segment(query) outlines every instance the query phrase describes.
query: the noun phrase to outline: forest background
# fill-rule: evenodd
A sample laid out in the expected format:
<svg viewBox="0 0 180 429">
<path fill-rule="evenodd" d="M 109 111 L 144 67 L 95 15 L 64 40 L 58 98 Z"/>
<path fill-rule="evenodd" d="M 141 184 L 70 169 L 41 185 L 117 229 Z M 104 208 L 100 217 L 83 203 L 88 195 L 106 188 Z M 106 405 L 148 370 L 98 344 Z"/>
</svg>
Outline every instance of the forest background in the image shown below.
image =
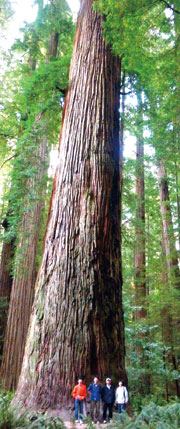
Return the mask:
<svg viewBox="0 0 180 429">
<path fill-rule="evenodd" d="M 121 58 L 120 117 L 120 140 L 123 153 L 122 163 L 123 179 L 121 184 L 122 194 L 122 245 L 123 301 L 125 324 L 126 366 L 131 403 L 135 411 L 153 401 L 160 406 L 180 396 L 180 349 L 179 326 L 180 303 L 179 299 L 180 283 L 179 263 L 180 249 L 180 201 L 179 84 L 180 74 L 179 47 L 180 7 L 179 2 L 141 0 L 135 1 L 102 0 L 95 3 L 95 8 L 104 16 L 103 29 L 105 38 L 115 54 Z M 0 347 L 3 378 L 2 386 L 10 391 L 16 388 L 21 368 L 26 336 L 34 293 L 33 287 L 42 255 L 42 245 L 47 219 L 54 172 L 50 166 L 56 157 L 65 96 L 68 86 L 68 77 L 75 30 L 75 23 L 70 9 L 64 0 L 43 1 L 36 0 L 37 16 L 33 23 L 26 23 L 21 31 L 21 36 L 8 51 L 1 48 L 1 113 L 0 120 L 1 124 L 0 166 L 1 170 L 0 207 L 1 229 L 0 313 L 1 327 Z M 13 5 L 9 1 L 1 0 L 0 26 L 4 37 L 8 32 L 8 26 L 13 18 Z M 12 355 L 19 355 L 12 364 Z M 22 316 L 23 322 L 20 326 L 18 321 Z M 25 312 L 19 302 L 26 307 Z"/>
</svg>

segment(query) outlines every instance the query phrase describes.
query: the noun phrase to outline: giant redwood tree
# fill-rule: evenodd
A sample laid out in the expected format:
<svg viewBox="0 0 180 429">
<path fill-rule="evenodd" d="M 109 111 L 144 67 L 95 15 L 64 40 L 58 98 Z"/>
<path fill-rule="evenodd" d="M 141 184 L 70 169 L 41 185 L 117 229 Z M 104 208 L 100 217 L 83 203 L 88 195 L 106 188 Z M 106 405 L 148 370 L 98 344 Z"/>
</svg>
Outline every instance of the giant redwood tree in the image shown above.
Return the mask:
<svg viewBox="0 0 180 429">
<path fill-rule="evenodd" d="M 70 399 L 72 386 L 79 374 L 83 374 L 88 381 L 96 371 L 102 377 L 109 374 L 116 380 L 120 377 L 126 377 L 125 370 L 124 324 L 123 320 L 122 301 L 120 213 L 119 127 L 119 107 L 120 61 L 114 56 L 102 37 L 102 20 L 93 9 L 93 0 L 82 0 L 79 14 L 69 81 L 69 90 L 67 94 L 60 140 L 59 162 L 55 177 L 45 241 L 44 253 L 37 280 L 35 298 L 30 323 L 21 374 L 15 398 L 15 403 L 23 402 L 26 406 L 39 406 L 43 408 L 66 402 Z"/>
</svg>

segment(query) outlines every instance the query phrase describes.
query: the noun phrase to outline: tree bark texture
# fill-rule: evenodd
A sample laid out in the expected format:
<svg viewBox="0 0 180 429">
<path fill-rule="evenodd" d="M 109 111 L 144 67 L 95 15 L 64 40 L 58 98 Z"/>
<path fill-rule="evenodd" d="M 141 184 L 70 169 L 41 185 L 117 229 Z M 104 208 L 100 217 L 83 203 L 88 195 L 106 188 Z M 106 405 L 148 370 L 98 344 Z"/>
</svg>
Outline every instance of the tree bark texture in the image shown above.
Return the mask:
<svg viewBox="0 0 180 429">
<path fill-rule="evenodd" d="M 12 283 L 12 277 L 11 270 L 12 266 L 11 266 L 14 253 L 14 241 L 12 240 L 8 241 L 4 240 L 2 248 L 1 256 L 0 275 L 0 297 L 3 298 L 7 298 L 7 300 L 9 300 L 11 291 Z M 8 222 L 6 218 L 4 222 L 3 221 L 4 227 L 6 231 L 8 229 Z"/>
<path fill-rule="evenodd" d="M 71 64 L 69 89 L 66 99 L 64 117 L 60 140 L 59 164 L 56 172 L 46 235 L 43 259 L 36 286 L 36 292 L 21 375 L 14 403 L 23 402 L 26 406 L 59 407 L 71 400 L 72 388 L 79 374 L 83 374 L 88 382 L 96 372 L 102 377 L 110 374 L 116 382 L 119 377 L 126 378 L 125 369 L 124 325 L 122 308 L 121 277 L 120 199 L 119 140 L 119 105 L 120 61 L 114 57 L 102 38 L 101 19 L 92 8 L 93 0 L 84 0 L 81 5 L 77 26 L 73 56 Z"/>
<path fill-rule="evenodd" d="M 166 256 L 168 272 L 169 281 L 177 287 L 180 288 L 180 275 L 179 271 L 177 253 L 175 245 L 175 239 L 173 229 L 172 217 L 170 203 L 168 184 L 167 175 L 165 167 L 162 158 L 158 162 L 158 180 L 159 186 L 160 204 L 162 220 L 164 241 Z"/>
<path fill-rule="evenodd" d="M 10 296 L 12 285 L 13 280 L 11 272 L 12 266 L 11 266 L 14 253 L 14 244 L 13 240 L 12 240 L 8 242 L 4 240 L 2 248 L 1 256 L 0 277 L 0 305 L 1 309 L 0 314 L 0 339 L 1 337 L 0 346 L 0 356 L 2 356 L 5 332 L 7 320 L 8 311 Z M 8 228 L 8 223 L 7 226 Z"/>
<path fill-rule="evenodd" d="M 135 243 L 135 254 L 134 258 L 135 264 L 135 275 L 134 279 L 135 287 L 135 299 L 137 308 L 135 314 L 135 318 L 136 320 L 145 318 L 147 315 L 147 310 L 145 309 L 146 301 L 146 281 L 145 262 L 146 264 L 145 255 L 145 197 L 144 174 L 144 150 L 143 127 L 142 95 L 140 90 L 137 90 L 138 110 L 138 133 L 136 147 L 136 211 Z"/>
<path fill-rule="evenodd" d="M 16 264 L 11 293 L 7 324 L 3 351 L 3 355 L 1 369 L 1 380 L 2 386 L 8 390 L 13 390 L 16 388 L 21 369 L 24 351 L 25 343 L 32 306 L 35 281 L 37 272 L 36 267 L 36 253 L 39 234 L 41 209 L 42 209 L 42 191 L 44 175 L 46 171 L 47 140 L 44 136 L 39 148 L 38 153 L 39 172 L 38 173 L 38 185 L 34 183 L 30 178 L 28 185 L 32 187 L 38 186 L 38 198 L 37 202 L 32 203 L 32 211 L 28 208 L 24 213 L 18 238 L 19 240 L 15 257 Z"/>
</svg>

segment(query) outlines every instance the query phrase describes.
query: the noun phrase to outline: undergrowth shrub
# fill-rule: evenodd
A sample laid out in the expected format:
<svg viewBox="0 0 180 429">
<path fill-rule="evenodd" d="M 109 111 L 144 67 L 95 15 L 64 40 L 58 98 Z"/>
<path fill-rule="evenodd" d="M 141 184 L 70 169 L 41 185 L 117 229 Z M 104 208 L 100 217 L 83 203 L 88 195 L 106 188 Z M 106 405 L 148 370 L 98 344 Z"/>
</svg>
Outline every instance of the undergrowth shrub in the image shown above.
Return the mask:
<svg viewBox="0 0 180 429">
<path fill-rule="evenodd" d="M 17 428 L 26 429 L 41 429 L 45 428 L 50 429 L 65 429 L 65 425 L 61 419 L 57 417 L 49 417 L 42 414 L 36 413 L 24 412 L 20 416 L 19 409 L 11 406 L 10 404 L 13 398 L 13 394 L 9 392 L 8 393 L 4 392 L 0 392 L 0 429 L 19 429 Z"/>
<path fill-rule="evenodd" d="M 140 414 L 135 416 L 136 417 L 130 419 L 126 413 L 122 414 L 118 417 L 117 414 L 113 420 L 113 423 L 109 425 L 109 428 L 116 429 L 176 429 L 180 429 L 180 402 L 177 400 L 175 403 L 164 406 L 160 406 L 152 402 L 147 406 L 143 408 Z"/>
</svg>

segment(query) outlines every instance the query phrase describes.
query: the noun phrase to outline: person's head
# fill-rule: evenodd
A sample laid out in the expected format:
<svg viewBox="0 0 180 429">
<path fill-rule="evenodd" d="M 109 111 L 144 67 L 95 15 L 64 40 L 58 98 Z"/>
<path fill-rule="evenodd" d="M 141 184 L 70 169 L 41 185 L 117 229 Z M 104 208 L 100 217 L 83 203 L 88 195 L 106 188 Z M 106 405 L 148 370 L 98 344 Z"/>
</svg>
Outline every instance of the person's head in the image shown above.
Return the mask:
<svg viewBox="0 0 180 429">
<path fill-rule="evenodd" d="M 119 382 L 119 387 L 122 387 L 123 385 L 123 381 L 121 379 Z"/>
<path fill-rule="evenodd" d="M 107 385 L 111 385 L 111 378 L 107 377 L 109 378 L 106 378 L 106 383 Z"/>
<path fill-rule="evenodd" d="M 80 376 L 78 379 L 78 384 L 82 384 L 83 382 L 82 378 Z"/>
<path fill-rule="evenodd" d="M 94 383 L 96 386 L 99 382 L 99 377 L 96 375 L 94 378 Z"/>
</svg>

